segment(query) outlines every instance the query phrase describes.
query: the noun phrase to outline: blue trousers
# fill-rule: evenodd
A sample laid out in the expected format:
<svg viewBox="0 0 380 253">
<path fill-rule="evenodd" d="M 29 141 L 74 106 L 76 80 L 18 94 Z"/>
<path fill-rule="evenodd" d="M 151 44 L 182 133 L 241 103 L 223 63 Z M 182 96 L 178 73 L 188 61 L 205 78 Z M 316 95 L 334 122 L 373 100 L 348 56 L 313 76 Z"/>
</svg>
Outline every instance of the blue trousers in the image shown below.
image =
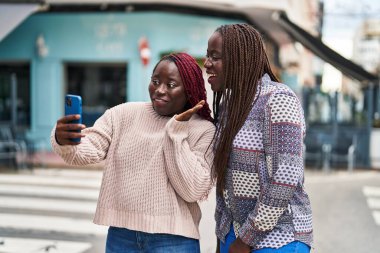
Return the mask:
<svg viewBox="0 0 380 253">
<path fill-rule="evenodd" d="M 106 253 L 200 253 L 200 249 L 199 240 L 176 235 L 166 234 L 153 234 L 131 230 L 124 228 L 113 227 L 111 226 L 108 231 L 106 246 Z"/>
<path fill-rule="evenodd" d="M 277 249 L 275 248 L 264 248 L 256 250 L 252 250 L 251 253 L 309 253 L 310 251 L 310 247 L 304 243 L 303 243 L 299 241 L 294 241 L 290 243 L 285 245 L 284 246 Z M 231 228 L 225 239 L 225 243 L 224 244 L 221 240 L 220 243 L 220 253 L 228 253 L 229 248 L 232 243 L 237 239 L 233 230 L 233 226 L 231 226 Z"/>
</svg>

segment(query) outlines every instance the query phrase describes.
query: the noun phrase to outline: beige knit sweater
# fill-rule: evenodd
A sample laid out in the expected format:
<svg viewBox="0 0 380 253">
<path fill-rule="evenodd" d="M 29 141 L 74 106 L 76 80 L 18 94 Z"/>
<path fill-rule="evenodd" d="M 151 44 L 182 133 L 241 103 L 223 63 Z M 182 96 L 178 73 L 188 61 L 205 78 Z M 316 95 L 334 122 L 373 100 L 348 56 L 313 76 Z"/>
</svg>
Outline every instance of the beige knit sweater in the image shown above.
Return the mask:
<svg viewBox="0 0 380 253">
<path fill-rule="evenodd" d="M 57 143 L 54 136 L 55 132 L 55 127 L 51 135 L 52 149 L 63 158 L 68 164 L 79 165 L 93 164 L 105 160 L 105 167 L 94 222 L 101 225 L 124 227 L 129 229 L 151 233 L 165 233 L 179 235 L 199 239 L 198 227 L 201 216 L 201 212 L 197 202 L 208 193 L 211 186 L 210 170 L 213 158 L 211 143 L 215 129 L 212 123 L 194 115 L 188 122 L 179 122 L 173 118 L 160 116 L 153 110 L 151 103 L 138 103 L 127 103 L 119 105 L 108 110 L 97 120 L 93 127 L 82 130 L 86 135 L 78 146 L 62 146 Z"/>
</svg>

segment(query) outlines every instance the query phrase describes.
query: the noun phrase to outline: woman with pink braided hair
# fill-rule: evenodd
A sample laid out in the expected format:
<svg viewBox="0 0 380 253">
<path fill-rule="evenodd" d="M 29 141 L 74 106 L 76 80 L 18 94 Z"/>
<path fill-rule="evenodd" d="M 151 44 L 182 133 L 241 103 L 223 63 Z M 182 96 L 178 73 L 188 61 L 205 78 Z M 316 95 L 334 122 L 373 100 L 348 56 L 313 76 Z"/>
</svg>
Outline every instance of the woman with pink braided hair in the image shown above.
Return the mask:
<svg viewBox="0 0 380 253">
<path fill-rule="evenodd" d="M 163 57 L 154 68 L 149 87 L 151 102 L 124 103 L 107 110 L 95 123 L 93 127 L 87 128 L 83 125 L 68 123 L 74 119 L 78 119 L 79 115 L 69 115 L 58 120 L 51 136 L 52 147 L 68 164 L 85 165 L 105 161 L 105 167 L 94 222 L 97 224 L 109 226 L 106 247 L 106 253 L 138 252 L 165 253 L 171 252 L 194 253 L 200 252 L 198 226 L 202 215 L 197 201 L 207 196 L 212 185 L 211 168 L 213 159 L 212 144 L 215 130 L 206 99 L 206 92 L 201 70 L 194 58 L 183 52 Z M 82 138 L 80 143 L 72 142 L 71 138 Z M 71 131 L 81 129 L 81 133 Z"/>
</svg>

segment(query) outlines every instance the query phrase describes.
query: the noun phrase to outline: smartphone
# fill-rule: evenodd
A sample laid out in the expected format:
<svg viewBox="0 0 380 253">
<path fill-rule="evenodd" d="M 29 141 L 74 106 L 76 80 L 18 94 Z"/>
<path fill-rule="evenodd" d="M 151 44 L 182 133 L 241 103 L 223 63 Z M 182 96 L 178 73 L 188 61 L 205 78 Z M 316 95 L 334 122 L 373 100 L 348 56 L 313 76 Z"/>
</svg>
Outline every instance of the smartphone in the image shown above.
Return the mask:
<svg viewBox="0 0 380 253">
<path fill-rule="evenodd" d="M 80 119 L 71 121 L 70 123 L 73 123 L 82 124 L 82 100 L 81 96 L 68 94 L 65 97 L 65 116 L 69 115 L 78 114 L 80 115 Z M 73 138 L 72 141 L 76 142 L 80 142 L 81 138 Z M 80 130 L 74 130 L 72 131 L 79 132 L 80 134 Z"/>
</svg>

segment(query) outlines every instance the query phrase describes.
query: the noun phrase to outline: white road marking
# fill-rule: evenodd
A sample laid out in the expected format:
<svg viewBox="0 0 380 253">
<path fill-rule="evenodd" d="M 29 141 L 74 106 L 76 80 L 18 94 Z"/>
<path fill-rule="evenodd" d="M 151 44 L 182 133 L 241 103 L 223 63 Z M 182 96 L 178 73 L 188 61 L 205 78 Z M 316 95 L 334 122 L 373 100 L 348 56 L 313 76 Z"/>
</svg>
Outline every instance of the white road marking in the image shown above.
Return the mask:
<svg viewBox="0 0 380 253">
<path fill-rule="evenodd" d="M 94 179 L 101 179 L 102 177 L 103 172 L 98 170 L 90 170 L 70 169 L 52 169 L 48 168 L 50 169 L 34 169 L 32 173 L 34 175 L 52 176 L 67 177 L 75 178 Z"/>
<path fill-rule="evenodd" d="M 52 249 L 48 252 L 63 253 L 80 253 L 85 251 L 92 247 L 90 243 L 65 241 L 47 240 L 24 238 L 0 237 L 1 244 L 0 245 L 0 253 L 9 253 L 32 252 L 36 253 L 41 252 L 47 252 L 46 249 L 48 248 Z"/>
<path fill-rule="evenodd" d="M 43 170 L 43 169 L 30 172 L 23 172 L 19 174 L 0 174 L 0 209 L 3 209 L 0 215 L 0 229 L 5 230 L 10 229 L 15 230 L 32 232 L 37 231 L 48 233 L 60 233 L 90 235 L 94 235 L 104 237 L 107 233 L 107 227 L 93 224 L 91 220 L 66 217 L 59 217 L 27 214 L 28 210 L 39 211 L 70 213 L 94 214 L 98 197 L 101 182 L 102 172 L 96 171 L 84 171 L 55 169 Z M 79 242 L 45 239 L 0 237 L 0 253 L 32 253 L 47 252 L 45 248 L 49 247 L 49 252 L 62 253 L 82 253 L 89 250 L 93 245 L 88 242 Z M 23 213 L 5 213 L 7 208 L 19 210 Z"/>
<path fill-rule="evenodd" d="M 24 196 L 44 197 L 65 198 L 77 199 L 98 200 L 99 190 L 95 189 L 85 189 L 65 188 L 61 188 L 44 186 L 14 185 L 4 185 L 0 184 L 0 194 L 8 194 Z"/>
<path fill-rule="evenodd" d="M 78 187 L 82 187 L 99 188 L 101 183 L 101 179 L 88 179 L 84 180 L 83 178 L 67 178 L 56 176 L 45 176 L 27 175 L 23 174 L 23 175 L 18 174 L 14 175 L 4 174 L 0 174 L 0 184 L 17 184 L 40 185 L 59 186 Z"/>
<path fill-rule="evenodd" d="M 372 211 L 372 215 L 374 219 L 376 224 L 380 226 L 380 187 L 370 186 L 364 186 L 362 189 L 362 191 L 364 195 L 366 198 L 368 207 L 372 210 Z M 375 210 L 372 209 L 377 209 Z"/>
<path fill-rule="evenodd" d="M 322 184 L 335 183 L 350 182 L 361 180 L 365 180 L 373 178 L 377 173 L 378 172 L 372 171 L 355 171 L 351 173 L 350 173 L 346 171 L 332 171 L 328 174 L 319 172 L 317 173 L 306 171 L 305 174 L 305 183 L 308 184 Z"/>
<path fill-rule="evenodd" d="M 372 209 L 379 209 L 380 211 L 380 198 L 367 198 L 367 202 L 368 206 Z"/>
<path fill-rule="evenodd" d="M 82 201 L 63 200 L 53 199 L 48 199 L 20 197 L 14 198 L 16 197 L 8 197 L 0 196 L 0 208 L 7 208 L 36 210 L 53 211 L 72 212 L 90 214 L 94 214 L 96 207 L 96 202 Z"/>
<path fill-rule="evenodd" d="M 24 230 L 36 230 L 53 232 L 70 233 L 76 234 L 99 235 L 104 236 L 107 232 L 108 227 L 93 224 L 90 220 L 62 217 L 41 216 L 37 215 L 13 214 L 8 214 L 2 213 L 0 216 L 0 226 L 3 228 L 8 228 Z"/>
<path fill-rule="evenodd" d="M 32 253 L 47 252 L 46 250 L 48 248 L 52 249 L 48 251 L 48 252 L 61 253 L 81 253 L 91 248 L 91 244 L 82 242 L 63 241 L 49 240 L 33 239 L 25 238 L 18 238 L 0 237 L 0 252 L 3 253 L 21 253 L 19 252 L 28 253 Z"/>
<path fill-rule="evenodd" d="M 363 194 L 368 197 L 380 197 L 380 187 L 366 186 L 364 186 L 363 189 Z"/>
<path fill-rule="evenodd" d="M 376 223 L 376 224 L 380 226 L 380 211 L 373 211 L 372 214 Z"/>
</svg>

